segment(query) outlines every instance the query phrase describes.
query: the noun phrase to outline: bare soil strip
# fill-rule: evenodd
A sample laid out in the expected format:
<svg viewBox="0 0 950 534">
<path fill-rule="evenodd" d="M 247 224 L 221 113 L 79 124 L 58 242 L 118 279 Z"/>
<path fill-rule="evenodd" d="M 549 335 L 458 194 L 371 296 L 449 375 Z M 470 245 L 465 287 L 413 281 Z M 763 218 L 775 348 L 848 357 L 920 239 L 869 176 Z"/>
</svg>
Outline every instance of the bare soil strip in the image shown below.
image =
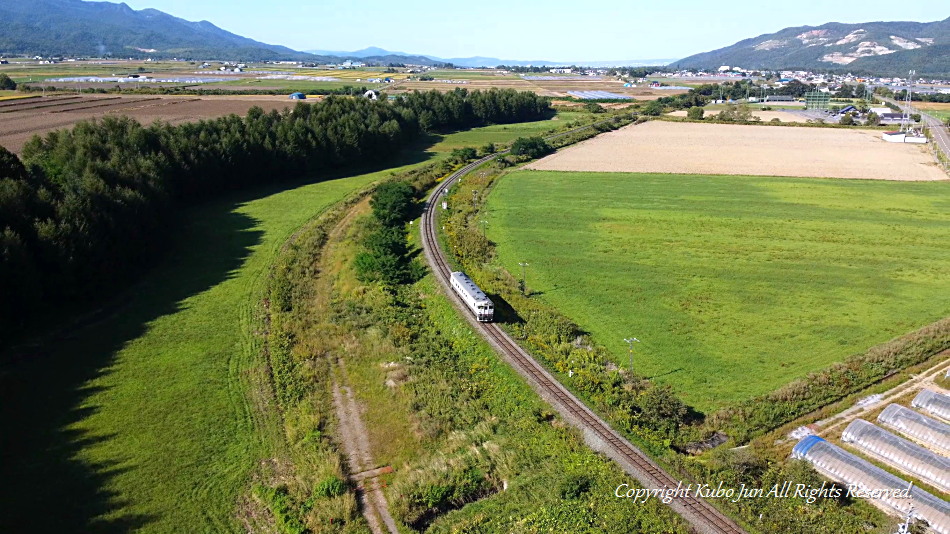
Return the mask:
<svg viewBox="0 0 950 534">
<path fill-rule="evenodd" d="M 934 162 L 926 145 L 889 143 L 882 140 L 880 131 L 830 128 L 686 123 L 652 121 L 601 135 L 530 164 L 527 168 L 538 170 L 764 176 L 811 177 L 913 181 L 947 180 L 948 176 Z"/>
<path fill-rule="evenodd" d="M 82 111 L 91 109 L 106 108 L 124 109 L 125 108 L 135 106 L 141 103 L 145 102 L 160 101 L 156 98 L 144 98 L 136 100 L 128 100 L 117 102 L 109 102 L 95 101 L 78 103 L 74 105 L 65 107 L 60 107 L 53 110 L 49 110 L 48 113 L 61 113 Z"/>
<path fill-rule="evenodd" d="M 346 454 L 351 482 L 358 483 L 357 495 L 362 511 L 374 534 L 399 534 L 398 528 L 388 509 L 388 503 L 375 477 L 387 470 L 376 467 L 370 448 L 368 432 L 362 420 L 361 409 L 354 396 L 352 389 L 346 385 L 347 379 L 345 365 L 342 360 L 338 360 L 334 374 L 333 397 L 338 423 L 339 440 Z M 365 476 L 367 471 L 377 471 L 377 475 Z"/>
<path fill-rule="evenodd" d="M 295 104 L 286 98 L 253 96 L 249 97 L 190 97 L 172 96 L 128 97 L 65 96 L 61 97 L 32 98 L 22 104 L 12 105 L 0 104 L 0 112 L 3 118 L 0 122 L 0 144 L 9 150 L 19 153 L 30 138 L 86 120 L 107 116 L 126 115 L 145 125 L 160 120 L 173 125 L 233 114 L 244 115 L 253 106 L 261 107 L 266 112 L 287 108 Z"/>
<path fill-rule="evenodd" d="M 67 97 L 50 100 L 31 101 L 29 105 L 13 106 L 0 110 L 0 113 L 13 113 L 23 111 L 29 111 L 50 108 L 55 108 L 89 102 L 93 99 L 78 97 Z M 103 98 L 98 100 L 117 100 L 119 97 L 112 97 L 110 98 Z"/>
</svg>

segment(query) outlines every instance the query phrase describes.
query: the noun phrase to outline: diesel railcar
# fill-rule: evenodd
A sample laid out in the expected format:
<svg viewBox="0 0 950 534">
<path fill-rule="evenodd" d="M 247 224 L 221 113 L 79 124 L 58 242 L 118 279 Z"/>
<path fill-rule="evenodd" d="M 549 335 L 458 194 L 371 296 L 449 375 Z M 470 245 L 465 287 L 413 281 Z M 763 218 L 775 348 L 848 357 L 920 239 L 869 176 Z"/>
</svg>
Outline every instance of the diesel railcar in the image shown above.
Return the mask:
<svg viewBox="0 0 950 534">
<path fill-rule="evenodd" d="M 485 294 L 467 275 L 462 272 L 452 272 L 450 278 L 452 288 L 473 314 L 479 322 L 489 322 L 493 320 L 494 307 L 492 302 Z"/>
</svg>

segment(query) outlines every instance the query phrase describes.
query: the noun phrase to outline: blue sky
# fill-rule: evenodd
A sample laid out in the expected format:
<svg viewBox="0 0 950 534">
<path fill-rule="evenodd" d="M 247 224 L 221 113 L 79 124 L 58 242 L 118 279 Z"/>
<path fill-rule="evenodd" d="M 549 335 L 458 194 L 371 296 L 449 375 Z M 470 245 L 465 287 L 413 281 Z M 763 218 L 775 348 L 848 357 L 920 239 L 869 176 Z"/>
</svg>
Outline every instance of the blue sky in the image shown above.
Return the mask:
<svg viewBox="0 0 950 534">
<path fill-rule="evenodd" d="M 547 0 L 480 0 L 461 2 L 450 0 L 266 0 L 125 0 L 133 9 L 154 8 L 188 20 L 207 20 L 227 30 L 253 39 L 298 49 L 355 50 L 369 46 L 447 57 L 487 56 L 521 60 L 544 59 L 555 61 L 676 58 L 729 45 L 744 38 L 770 33 L 789 26 L 818 25 L 827 22 L 861 22 L 877 20 L 910 20 L 927 22 L 950 17 L 950 5 L 944 0 L 918 0 L 909 2 L 889 0 L 794 0 L 749 3 L 750 8 L 728 7 L 730 3 L 690 0 L 665 1 L 649 0 L 579 1 Z"/>
</svg>

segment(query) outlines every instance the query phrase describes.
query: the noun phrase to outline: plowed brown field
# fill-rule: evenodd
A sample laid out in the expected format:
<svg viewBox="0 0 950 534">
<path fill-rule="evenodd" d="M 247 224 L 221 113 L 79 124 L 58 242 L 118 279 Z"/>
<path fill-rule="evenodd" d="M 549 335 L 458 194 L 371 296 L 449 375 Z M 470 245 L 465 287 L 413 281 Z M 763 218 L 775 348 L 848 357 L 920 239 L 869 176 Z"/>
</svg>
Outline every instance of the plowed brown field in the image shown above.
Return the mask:
<svg viewBox="0 0 950 534">
<path fill-rule="evenodd" d="M 68 127 L 80 121 L 99 117 L 126 115 L 146 125 L 158 120 L 174 124 L 234 114 L 243 115 L 253 106 L 262 107 L 265 111 L 285 109 L 297 103 L 281 96 L 263 97 L 220 97 L 204 96 L 200 97 L 114 96 L 84 96 L 78 97 L 60 97 L 32 98 L 17 102 L 5 101 L 0 110 L 0 145 L 14 152 L 20 152 L 27 141 L 35 135 L 42 135 L 51 131 Z"/>
</svg>

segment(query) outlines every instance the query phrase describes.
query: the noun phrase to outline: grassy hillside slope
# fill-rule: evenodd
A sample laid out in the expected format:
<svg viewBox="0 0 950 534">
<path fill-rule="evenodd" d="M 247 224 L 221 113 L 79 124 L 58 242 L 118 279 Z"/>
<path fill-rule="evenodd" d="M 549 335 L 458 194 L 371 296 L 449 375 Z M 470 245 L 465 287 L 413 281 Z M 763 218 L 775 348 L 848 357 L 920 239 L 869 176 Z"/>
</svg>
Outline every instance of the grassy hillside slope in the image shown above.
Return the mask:
<svg viewBox="0 0 950 534">
<path fill-rule="evenodd" d="M 399 169 L 392 169 L 283 190 L 257 190 L 189 210 L 169 258 L 145 276 L 140 284 L 124 294 L 118 307 L 60 335 L 19 351 L 14 362 L 0 369 L 0 424 L 11 431 L 0 433 L 0 479 L 5 481 L 0 497 L 10 512 L 0 515 L 0 532 L 84 532 L 238 532 L 239 497 L 250 488 L 249 476 L 261 461 L 282 446 L 283 438 L 273 421 L 273 400 L 247 393 L 258 389 L 267 372 L 258 357 L 253 304 L 259 301 L 265 277 L 278 250 L 301 225 L 356 190 Z M 463 139 L 504 142 L 477 129 L 446 136 L 426 150 L 407 155 L 406 163 L 445 157 Z M 505 135 L 561 126 L 564 120 L 508 125 Z"/>
</svg>

